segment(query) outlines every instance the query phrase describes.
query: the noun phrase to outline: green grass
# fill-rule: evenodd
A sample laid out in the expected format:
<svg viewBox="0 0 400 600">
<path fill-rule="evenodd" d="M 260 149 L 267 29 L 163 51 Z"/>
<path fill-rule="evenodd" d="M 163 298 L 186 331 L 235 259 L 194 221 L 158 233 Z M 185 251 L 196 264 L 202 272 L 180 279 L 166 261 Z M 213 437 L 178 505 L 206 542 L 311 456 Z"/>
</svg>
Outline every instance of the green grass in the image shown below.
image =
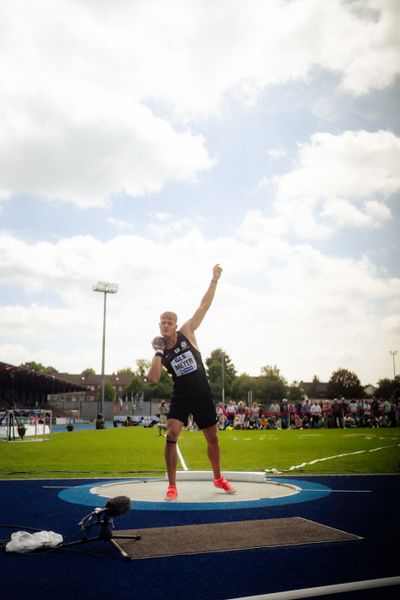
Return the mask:
<svg viewBox="0 0 400 600">
<path fill-rule="evenodd" d="M 290 471 L 291 474 L 332 474 L 399 473 L 400 455 L 400 429 L 380 429 L 324 430 L 249 431 L 224 431 L 219 433 L 223 470 L 260 471 L 273 468 L 283 472 L 291 467 L 319 459 L 344 454 L 348 455 L 309 465 Z M 13 442 L 0 442 L 0 478 L 112 477 L 129 477 L 137 474 L 154 475 L 163 475 L 165 471 L 163 455 L 165 439 L 158 434 L 158 430 L 137 427 L 78 431 L 53 434 L 49 440 L 42 442 L 25 440 Z M 189 470 L 210 470 L 203 433 L 183 431 L 179 441 L 179 446 Z"/>
</svg>

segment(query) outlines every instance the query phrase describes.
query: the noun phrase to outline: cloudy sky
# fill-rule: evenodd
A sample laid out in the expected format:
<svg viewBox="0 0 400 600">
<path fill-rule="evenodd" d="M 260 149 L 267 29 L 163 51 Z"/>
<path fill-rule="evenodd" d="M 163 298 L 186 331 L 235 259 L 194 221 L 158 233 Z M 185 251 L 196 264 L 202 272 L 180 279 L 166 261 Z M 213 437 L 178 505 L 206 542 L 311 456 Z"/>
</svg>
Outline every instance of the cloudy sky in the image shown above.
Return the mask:
<svg viewBox="0 0 400 600">
<path fill-rule="evenodd" d="M 365 385 L 393 375 L 391 350 L 400 350 L 399 200 L 400 196 L 400 3 L 396 0 L 29 0 L 0 0 L 0 360 L 14 364 L 32 360 L 77 374 L 89 366 L 101 372 L 102 294 L 92 292 L 92 285 L 101 280 L 119 283 L 119 293 L 108 296 L 106 372 L 112 372 L 152 356 L 150 341 L 158 332 L 158 316 L 163 309 L 176 310 L 181 323 L 192 315 L 208 285 L 214 263 L 221 263 L 224 271 L 213 306 L 197 335 L 204 357 L 219 346 L 229 354 L 238 372 L 258 375 L 263 365 L 277 365 L 287 380 L 326 380 L 340 366 L 354 371 Z"/>
</svg>

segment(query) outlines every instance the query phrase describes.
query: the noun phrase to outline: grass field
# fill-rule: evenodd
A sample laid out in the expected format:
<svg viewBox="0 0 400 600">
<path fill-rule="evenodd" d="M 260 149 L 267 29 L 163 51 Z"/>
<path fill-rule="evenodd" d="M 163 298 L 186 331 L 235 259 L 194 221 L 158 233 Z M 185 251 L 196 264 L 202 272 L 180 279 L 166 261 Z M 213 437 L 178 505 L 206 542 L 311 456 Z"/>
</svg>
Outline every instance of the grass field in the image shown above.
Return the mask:
<svg viewBox="0 0 400 600">
<path fill-rule="evenodd" d="M 284 472 L 294 466 L 317 461 L 289 471 L 290 474 L 355 474 L 398 473 L 400 469 L 400 429 L 322 429 L 317 430 L 249 431 L 222 431 L 219 436 L 222 453 L 222 466 L 224 470 L 259 471 L 274 469 Z M 158 430 L 139 427 L 129 428 L 110 428 L 103 430 L 87 430 L 52 434 L 51 438 L 44 442 L 24 440 L 0 443 L 0 479 L 41 477 L 46 478 L 69 477 L 127 477 L 137 475 L 161 475 L 165 473 L 163 455 L 165 440 L 163 436 L 159 436 Z M 203 433 L 196 431 L 184 431 L 180 436 L 179 447 L 189 470 L 210 470 Z"/>
</svg>

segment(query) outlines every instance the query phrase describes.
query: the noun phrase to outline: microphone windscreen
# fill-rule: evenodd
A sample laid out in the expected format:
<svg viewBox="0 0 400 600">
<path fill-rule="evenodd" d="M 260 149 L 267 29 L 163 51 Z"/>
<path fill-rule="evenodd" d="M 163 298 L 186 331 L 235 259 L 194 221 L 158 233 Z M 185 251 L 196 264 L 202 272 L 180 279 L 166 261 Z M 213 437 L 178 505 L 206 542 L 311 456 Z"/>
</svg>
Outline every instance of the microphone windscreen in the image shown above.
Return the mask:
<svg viewBox="0 0 400 600">
<path fill-rule="evenodd" d="M 131 507 L 131 501 L 129 497 L 123 496 L 118 496 L 108 500 L 105 506 L 108 512 L 111 517 L 118 516 L 125 513 L 129 511 Z"/>
</svg>

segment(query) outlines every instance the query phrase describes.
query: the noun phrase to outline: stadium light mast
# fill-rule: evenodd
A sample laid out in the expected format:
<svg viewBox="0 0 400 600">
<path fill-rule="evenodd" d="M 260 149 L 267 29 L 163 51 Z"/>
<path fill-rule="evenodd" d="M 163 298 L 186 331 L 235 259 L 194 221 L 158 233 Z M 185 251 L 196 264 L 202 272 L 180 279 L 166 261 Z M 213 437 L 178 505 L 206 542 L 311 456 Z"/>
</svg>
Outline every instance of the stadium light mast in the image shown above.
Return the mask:
<svg viewBox="0 0 400 600">
<path fill-rule="evenodd" d="M 225 386 L 224 377 L 225 373 L 224 356 L 224 352 L 221 352 L 221 386 L 222 402 L 224 406 L 225 404 Z"/>
<path fill-rule="evenodd" d="M 389 353 L 392 357 L 393 363 L 393 377 L 395 380 L 396 375 L 395 358 L 395 357 L 397 354 L 397 350 L 393 350 L 389 351 Z"/>
<path fill-rule="evenodd" d="M 106 323 L 106 303 L 107 293 L 116 294 L 119 288 L 118 284 L 106 282 L 99 281 L 96 285 L 93 285 L 93 292 L 102 292 L 104 295 L 103 320 L 102 348 L 102 356 L 101 379 L 101 387 L 100 410 L 97 411 L 104 416 L 104 406 L 105 384 L 105 345 Z"/>
</svg>

